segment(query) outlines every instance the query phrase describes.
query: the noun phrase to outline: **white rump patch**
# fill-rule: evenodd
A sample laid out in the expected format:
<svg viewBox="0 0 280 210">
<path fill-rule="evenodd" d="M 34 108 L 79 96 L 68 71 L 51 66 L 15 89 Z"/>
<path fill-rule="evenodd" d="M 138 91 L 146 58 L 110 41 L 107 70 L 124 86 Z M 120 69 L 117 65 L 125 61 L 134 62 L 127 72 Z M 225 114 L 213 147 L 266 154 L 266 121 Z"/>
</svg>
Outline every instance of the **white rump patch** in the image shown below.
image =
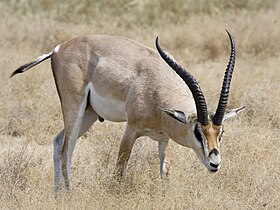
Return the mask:
<svg viewBox="0 0 280 210">
<path fill-rule="evenodd" d="M 59 51 L 60 47 L 61 44 L 57 45 L 54 49 L 54 52 L 57 53 Z"/>
</svg>

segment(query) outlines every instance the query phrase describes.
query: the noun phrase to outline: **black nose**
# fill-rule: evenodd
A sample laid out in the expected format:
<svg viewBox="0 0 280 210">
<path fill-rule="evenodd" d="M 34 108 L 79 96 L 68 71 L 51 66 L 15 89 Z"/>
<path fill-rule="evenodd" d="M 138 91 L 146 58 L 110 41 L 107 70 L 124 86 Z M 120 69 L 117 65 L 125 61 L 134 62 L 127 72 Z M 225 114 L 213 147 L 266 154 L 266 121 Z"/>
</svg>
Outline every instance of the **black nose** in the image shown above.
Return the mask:
<svg viewBox="0 0 280 210">
<path fill-rule="evenodd" d="M 219 154 L 219 151 L 215 148 L 211 150 L 209 154 L 209 156 L 210 158 L 212 154 L 217 155 Z"/>
</svg>

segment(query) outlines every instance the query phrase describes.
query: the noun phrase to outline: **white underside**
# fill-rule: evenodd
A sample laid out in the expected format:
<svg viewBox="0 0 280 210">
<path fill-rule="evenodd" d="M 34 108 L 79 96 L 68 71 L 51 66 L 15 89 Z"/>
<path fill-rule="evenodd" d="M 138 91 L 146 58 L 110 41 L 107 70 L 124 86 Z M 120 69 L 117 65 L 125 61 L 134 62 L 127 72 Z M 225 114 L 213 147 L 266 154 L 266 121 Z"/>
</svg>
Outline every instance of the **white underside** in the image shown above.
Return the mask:
<svg viewBox="0 0 280 210">
<path fill-rule="evenodd" d="M 125 106 L 124 102 L 117 100 L 116 100 L 112 98 L 99 95 L 92 85 L 92 83 L 89 83 L 90 95 L 90 104 L 97 114 L 103 118 L 110 121 L 117 122 L 126 121 L 126 117 Z"/>
</svg>

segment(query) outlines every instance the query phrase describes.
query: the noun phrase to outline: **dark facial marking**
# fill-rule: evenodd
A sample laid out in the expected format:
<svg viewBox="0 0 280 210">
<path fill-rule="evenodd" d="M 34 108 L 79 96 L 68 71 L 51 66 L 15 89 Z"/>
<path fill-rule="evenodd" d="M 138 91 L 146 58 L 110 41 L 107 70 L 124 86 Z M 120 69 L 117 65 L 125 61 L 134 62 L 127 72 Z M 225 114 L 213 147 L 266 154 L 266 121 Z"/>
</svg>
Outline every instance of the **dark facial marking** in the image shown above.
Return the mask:
<svg viewBox="0 0 280 210">
<path fill-rule="evenodd" d="M 202 146 L 203 144 L 203 140 L 201 135 L 198 129 L 197 124 L 195 127 L 194 133 L 197 139 L 201 144 Z"/>
<path fill-rule="evenodd" d="M 222 136 L 224 132 L 224 131 L 222 127 L 222 131 L 220 135 L 219 136 L 219 143 L 221 140 Z"/>
</svg>

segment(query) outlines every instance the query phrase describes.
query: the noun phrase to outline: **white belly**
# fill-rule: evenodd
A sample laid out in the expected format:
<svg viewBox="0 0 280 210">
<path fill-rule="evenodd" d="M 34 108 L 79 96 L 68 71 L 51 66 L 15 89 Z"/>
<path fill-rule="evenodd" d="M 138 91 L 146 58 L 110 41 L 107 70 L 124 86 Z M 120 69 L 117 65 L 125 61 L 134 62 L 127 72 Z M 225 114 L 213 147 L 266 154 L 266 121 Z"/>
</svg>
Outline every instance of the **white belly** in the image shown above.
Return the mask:
<svg viewBox="0 0 280 210">
<path fill-rule="evenodd" d="M 126 117 L 125 106 L 124 102 L 107 97 L 99 95 L 96 91 L 92 85 L 90 85 L 90 104 L 97 114 L 106 120 L 112 121 L 114 122 L 118 122 L 127 121 Z"/>
</svg>

